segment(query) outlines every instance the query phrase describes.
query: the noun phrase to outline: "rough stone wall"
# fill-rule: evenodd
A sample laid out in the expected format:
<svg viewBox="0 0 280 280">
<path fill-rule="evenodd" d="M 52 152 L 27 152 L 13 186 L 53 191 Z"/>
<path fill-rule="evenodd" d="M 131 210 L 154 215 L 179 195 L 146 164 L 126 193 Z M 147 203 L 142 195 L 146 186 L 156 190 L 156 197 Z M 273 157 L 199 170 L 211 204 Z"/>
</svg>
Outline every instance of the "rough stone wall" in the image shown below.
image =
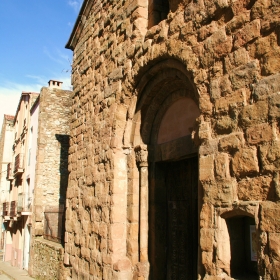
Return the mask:
<svg viewBox="0 0 280 280">
<path fill-rule="evenodd" d="M 230 279 L 229 259 L 222 250 L 226 219 L 236 215 L 252 216 L 256 223 L 258 239 L 258 273 L 265 279 L 279 279 L 280 267 L 279 242 L 279 202 L 280 198 L 279 183 L 280 160 L 279 143 L 280 62 L 279 31 L 279 2 L 273 0 L 239 1 L 183 1 L 176 12 L 169 14 L 167 19 L 147 30 L 148 1 L 95 1 L 88 13 L 82 17 L 82 24 L 75 42 L 70 47 L 74 49 L 72 79 L 74 90 L 71 117 L 71 132 L 69 166 L 70 176 L 67 194 L 65 263 L 70 269 L 72 279 L 147 279 L 139 260 L 139 204 L 139 174 L 135 162 L 133 133 L 136 102 L 142 92 L 141 83 L 145 83 L 155 75 L 150 69 L 159 63 L 166 62 L 163 67 L 176 69 L 174 60 L 181 63 L 195 89 L 201 114 L 197 121 L 197 127 L 193 132 L 193 139 L 199 147 L 199 185 L 202 189 L 202 205 L 200 211 L 200 242 L 198 277 L 205 279 Z"/>
<path fill-rule="evenodd" d="M 1 193 L 0 204 L 0 212 L 2 215 L 3 211 L 3 203 L 7 201 L 8 201 L 8 197 L 9 193 L 10 183 L 7 179 L 7 164 L 11 162 L 12 162 L 12 143 L 14 135 L 14 126 L 13 124 L 14 116 L 4 115 L 0 138 L 0 189 Z M 4 240 L 3 235 L 4 230 L 1 230 L 0 242 L 1 246 L 0 244 L 1 249 L 3 249 Z M 0 219 L 1 225 L 3 221 L 3 217 L 1 215 Z"/>
<path fill-rule="evenodd" d="M 68 183 L 68 159 L 69 137 L 69 123 L 71 99 L 71 91 L 53 88 L 48 88 L 44 87 L 41 91 L 40 96 L 38 129 L 37 152 L 34 194 L 32 220 L 32 230 L 31 249 L 29 267 L 30 273 L 34 276 L 41 275 L 41 264 L 44 260 L 46 256 L 55 246 L 49 248 L 46 254 L 41 254 L 40 244 L 44 230 L 44 212 L 54 208 L 55 209 L 64 208 L 65 202 L 66 191 Z M 45 270 L 46 274 L 43 279 L 53 279 L 52 272 L 54 269 L 48 266 L 51 271 Z M 63 221 L 59 220 L 57 212 L 57 219 L 53 219 L 60 224 L 54 225 L 52 229 L 56 229 L 61 226 L 64 229 Z M 58 254 L 56 248 L 52 254 Z M 56 261 L 60 260 L 58 257 Z"/>
<path fill-rule="evenodd" d="M 33 246 L 33 250 L 36 252 L 34 256 L 34 262 L 37 264 L 33 272 L 37 279 L 43 280 L 52 279 L 54 280 L 61 279 L 60 276 L 64 268 L 60 266 L 63 265 L 63 254 L 64 250 L 61 244 L 59 244 L 46 240 L 42 238 L 39 238 L 34 240 Z"/>
</svg>

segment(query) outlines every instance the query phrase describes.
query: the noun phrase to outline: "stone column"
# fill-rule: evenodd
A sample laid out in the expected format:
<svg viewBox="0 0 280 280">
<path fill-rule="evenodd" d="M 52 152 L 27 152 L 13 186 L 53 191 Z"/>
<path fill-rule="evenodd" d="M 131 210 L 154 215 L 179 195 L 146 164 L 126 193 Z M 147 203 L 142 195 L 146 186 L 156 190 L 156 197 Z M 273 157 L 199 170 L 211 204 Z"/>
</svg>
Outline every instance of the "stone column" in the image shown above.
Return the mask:
<svg viewBox="0 0 280 280">
<path fill-rule="evenodd" d="M 148 191 L 148 156 L 147 147 L 144 145 L 140 145 L 135 148 L 135 152 L 137 164 L 139 168 L 140 178 L 140 204 L 139 202 L 140 208 L 140 230 L 139 228 L 140 236 L 140 243 L 139 262 L 148 262 L 148 208 L 149 204 Z"/>
</svg>

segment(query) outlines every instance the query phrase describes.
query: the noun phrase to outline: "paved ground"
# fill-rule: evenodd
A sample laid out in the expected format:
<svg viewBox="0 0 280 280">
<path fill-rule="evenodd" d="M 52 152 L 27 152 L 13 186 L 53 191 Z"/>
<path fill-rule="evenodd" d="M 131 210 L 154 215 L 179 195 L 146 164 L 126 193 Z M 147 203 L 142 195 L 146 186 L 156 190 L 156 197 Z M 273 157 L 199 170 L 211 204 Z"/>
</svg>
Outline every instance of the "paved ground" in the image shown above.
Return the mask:
<svg viewBox="0 0 280 280">
<path fill-rule="evenodd" d="M 17 280 L 33 280 L 35 279 L 29 276 L 28 275 L 27 271 L 11 266 L 10 263 L 6 262 L 0 261 L 0 280 L 12 280 L 10 279 Z"/>
<path fill-rule="evenodd" d="M 10 280 L 12 279 L 8 277 L 8 276 L 4 274 L 3 275 L 1 271 L 0 274 L 0 280 Z"/>
</svg>

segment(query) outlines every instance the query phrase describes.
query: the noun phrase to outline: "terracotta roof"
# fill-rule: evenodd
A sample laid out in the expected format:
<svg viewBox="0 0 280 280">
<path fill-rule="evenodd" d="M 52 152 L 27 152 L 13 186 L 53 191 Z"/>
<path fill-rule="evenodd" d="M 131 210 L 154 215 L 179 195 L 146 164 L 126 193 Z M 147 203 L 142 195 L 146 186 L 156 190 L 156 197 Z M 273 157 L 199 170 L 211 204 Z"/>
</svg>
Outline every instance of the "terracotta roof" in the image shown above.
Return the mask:
<svg viewBox="0 0 280 280">
<path fill-rule="evenodd" d="M 5 121 L 6 120 L 8 120 L 13 121 L 15 117 L 16 116 L 8 115 L 4 114 Z"/>
</svg>

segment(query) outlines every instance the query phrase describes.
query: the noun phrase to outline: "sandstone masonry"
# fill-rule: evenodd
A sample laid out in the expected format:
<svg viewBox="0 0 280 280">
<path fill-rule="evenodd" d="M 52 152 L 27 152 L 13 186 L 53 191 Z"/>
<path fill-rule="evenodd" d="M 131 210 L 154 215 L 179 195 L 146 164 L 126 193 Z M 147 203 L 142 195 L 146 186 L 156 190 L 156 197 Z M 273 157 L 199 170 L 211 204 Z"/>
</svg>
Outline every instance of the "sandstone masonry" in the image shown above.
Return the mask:
<svg viewBox="0 0 280 280">
<path fill-rule="evenodd" d="M 69 160 L 69 182 L 67 190 L 65 248 L 64 262 L 69 279 L 178 279 L 186 270 L 193 279 L 231 279 L 240 273 L 252 274 L 253 279 L 280 279 L 280 273 L 280 178 L 280 142 L 279 138 L 280 102 L 280 71 L 279 23 L 280 3 L 273 0 L 236 0 L 166 1 L 159 2 L 144 0 L 109 0 L 99 1 L 85 0 L 67 46 L 74 51 L 72 77 L 73 89 L 71 115 Z M 193 246 L 189 256 L 187 250 L 185 246 Z M 41 145 L 49 138 L 41 138 Z M 41 198 L 47 201 L 42 191 Z M 170 12 L 165 14 L 166 6 Z M 185 224 L 188 230 L 184 233 Z"/>
<path fill-rule="evenodd" d="M 39 116 L 38 129 L 37 152 L 36 170 L 32 222 L 32 234 L 30 254 L 29 271 L 31 275 L 40 279 L 59 279 L 59 275 L 63 274 L 63 270 L 59 269 L 62 264 L 63 257 L 64 219 L 66 190 L 68 182 L 68 160 L 69 138 L 69 122 L 71 99 L 71 91 L 63 90 L 60 88 L 61 82 L 51 80 L 48 87 L 43 87 L 37 101 L 39 104 Z"/>
</svg>

